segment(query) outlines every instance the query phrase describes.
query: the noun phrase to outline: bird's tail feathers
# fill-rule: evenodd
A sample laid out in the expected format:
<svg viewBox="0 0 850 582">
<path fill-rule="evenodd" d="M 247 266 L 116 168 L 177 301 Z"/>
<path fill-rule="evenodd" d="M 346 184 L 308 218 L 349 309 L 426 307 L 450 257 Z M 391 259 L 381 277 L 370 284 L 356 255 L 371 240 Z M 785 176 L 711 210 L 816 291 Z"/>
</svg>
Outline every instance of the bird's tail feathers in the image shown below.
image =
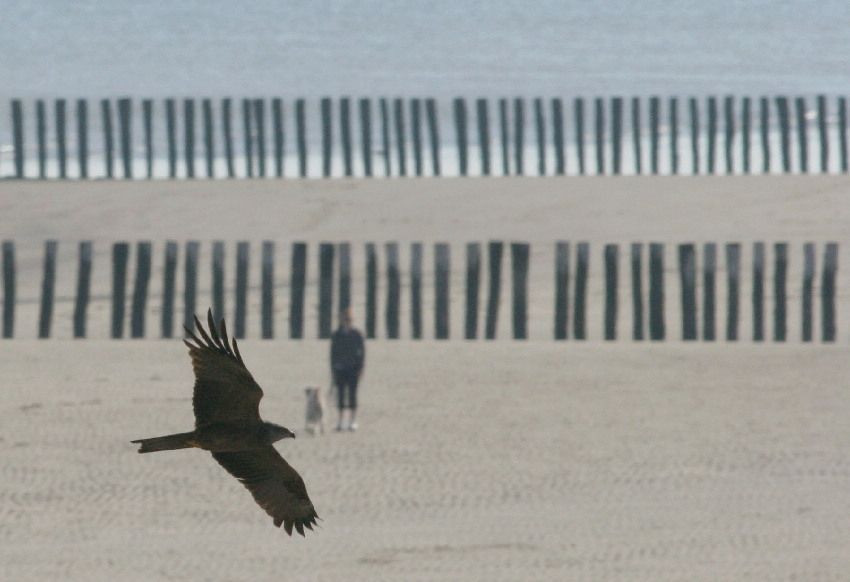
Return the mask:
<svg viewBox="0 0 850 582">
<path fill-rule="evenodd" d="M 144 453 L 168 450 L 173 450 L 193 447 L 195 445 L 192 439 L 194 432 L 190 432 L 130 441 L 133 443 L 140 444 L 139 453 Z"/>
</svg>

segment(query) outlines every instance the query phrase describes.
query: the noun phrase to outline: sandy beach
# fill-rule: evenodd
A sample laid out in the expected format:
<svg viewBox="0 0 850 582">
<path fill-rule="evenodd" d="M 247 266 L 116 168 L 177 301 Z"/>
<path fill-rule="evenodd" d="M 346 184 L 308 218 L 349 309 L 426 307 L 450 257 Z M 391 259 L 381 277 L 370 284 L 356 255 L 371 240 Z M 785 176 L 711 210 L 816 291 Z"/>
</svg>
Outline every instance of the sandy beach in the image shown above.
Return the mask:
<svg viewBox="0 0 850 582">
<path fill-rule="evenodd" d="M 799 295 L 803 242 L 850 244 L 850 178 L 825 177 L 509 179 L 157 182 L 0 182 L 0 239 L 16 241 L 19 276 L 16 339 L 0 342 L 4 381 L 0 401 L 0 579 L 7 580 L 471 580 L 844 580 L 849 567 L 850 464 L 847 384 L 850 269 L 838 270 L 838 340 L 834 346 L 799 342 Z M 108 341 L 110 245 L 116 241 L 154 240 L 158 262 L 164 240 L 251 241 L 253 254 L 264 239 L 280 243 L 280 300 L 275 303 L 277 327 L 285 328 L 287 243 L 352 242 L 355 272 L 362 272 L 362 242 L 449 242 L 453 251 L 453 277 L 460 281 L 464 243 L 497 240 L 531 242 L 529 342 L 510 341 L 505 304 L 498 341 L 370 341 L 359 432 L 311 437 L 303 434 L 304 386 L 328 381 L 326 343 L 316 340 L 312 318 L 306 341 L 261 341 L 255 291 L 242 355 L 267 394 L 260 413 L 300 433 L 277 447 L 304 477 L 323 524 L 306 539 L 290 539 L 274 527 L 242 487 L 202 452 L 194 450 L 139 456 L 129 440 L 191 429 L 191 366 L 179 340 Z M 750 343 L 747 301 L 742 302 L 742 342 L 684 343 L 677 326 L 678 292 L 674 244 L 741 242 L 746 250 L 753 241 L 790 243 L 788 343 Z M 670 342 L 630 342 L 626 248 L 630 242 L 665 242 Z M 588 241 L 593 251 L 587 343 L 551 340 L 553 245 L 556 240 Z M 621 341 L 602 342 L 600 259 L 604 243 L 621 244 Z M 91 339 L 69 340 L 78 241 L 95 242 Z M 35 338 L 44 240 L 60 240 L 54 340 Z M 155 276 L 148 313 L 158 314 L 160 290 Z M 353 302 L 362 314 L 362 279 L 354 279 Z M 210 291 L 207 282 L 199 290 L 198 304 L 206 306 Z M 314 268 L 308 290 L 312 311 L 316 300 Z M 452 311 L 453 330 L 461 330 L 461 309 Z M 402 337 L 409 337 L 404 311 Z"/>
</svg>

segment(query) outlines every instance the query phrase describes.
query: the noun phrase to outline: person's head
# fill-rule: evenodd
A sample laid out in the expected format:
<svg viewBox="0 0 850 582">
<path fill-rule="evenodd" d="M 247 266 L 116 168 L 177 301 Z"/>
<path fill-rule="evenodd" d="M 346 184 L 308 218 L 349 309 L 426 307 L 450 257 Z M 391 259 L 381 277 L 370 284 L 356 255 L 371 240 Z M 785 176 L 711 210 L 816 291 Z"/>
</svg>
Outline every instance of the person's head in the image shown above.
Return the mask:
<svg viewBox="0 0 850 582">
<path fill-rule="evenodd" d="M 340 311 L 339 316 L 339 326 L 346 330 L 351 328 L 353 324 L 353 318 L 352 313 L 350 308 L 345 308 Z"/>
</svg>

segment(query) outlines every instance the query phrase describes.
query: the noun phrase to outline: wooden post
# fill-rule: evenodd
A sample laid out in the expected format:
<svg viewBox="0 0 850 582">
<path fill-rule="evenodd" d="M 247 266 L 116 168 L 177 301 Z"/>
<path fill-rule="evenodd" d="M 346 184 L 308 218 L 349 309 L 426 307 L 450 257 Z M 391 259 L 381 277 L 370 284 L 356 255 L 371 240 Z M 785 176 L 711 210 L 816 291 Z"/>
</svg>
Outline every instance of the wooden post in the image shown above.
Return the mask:
<svg viewBox="0 0 850 582">
<path fill-rule="evenodd" d="M 365 177 L 372 177 L 373 173 L 372 140 L 371 105 L 370 99 L 366 98 L 360 98 L 359 103 L 361 138 L 361 146 L 364 171 Z"/>
<path fill-rule="evenodd" d="M 573 335 L 576 340 L 586 340 L 586 313 L 587 291 L 587 284 L 589 268 L 589 243 L 578 243 L 577 248 L 576 286 L 575 291 L 573 325 Z"/>
<path fill-rule="evenodd" d="M 194 323 L 193 317 L 196 311 L 196 307 L 198 268 L 200 245 L 199 241 L 187 241 L 185 254 L 186 256 L 184 268 L 184 320 L 183 324 L 185 328 L 193 329 Z"/>
<path fill-rule="evenodd" d="M 682 324 L 682 339 L 688 341 L 697 339 L 696 279 L 696 269 L 695 246 L 691 244 L 680 244 L 678 248 L 678 256 L 681 286 Z"/>
<path fill-rule="evenodd" d="M 284 120 L 284 108 L 282 98 L 272 98 L 272 105 L 273 144 L 274 152 L 275 176 L 279 178 L 284 176 L 285 145 Z M 272 336 L 264 337 L 264 339 L 271 339 Z"/>
<path fill-rule="evenodd" d="M 786 341 L 786 285 L 787 263 L 787 243 L 776 243 L 774 246 L 775 256 L 774 279 L 774 341 Z"/>
<path fill-rule="evenodd" d="M 465 100 L 461 98 L 455 98 L 453 101 L 454 117 L 456 132 L 456 139 L 458 154 L 459 176 L 467 176 L 468 172 L 467 141 L 467 117 Z"/>
<path fill-rule="evenodd" d="M 556 340 L 566 340 L 568 336 L 569 277 L 569 257 L 570 247 L 568 242 L 564 241 L 556 241 L 555 266 L 555 309 L 554 336 Z"/>
<path fill-rule="evenodd" d="M 724 138 L 725 166 L 726 174 L 734 174 L 734 148 L 735 124 L 734 99 L 732 96 L 724 96 L 724 114 L 725 118 L 724 123 Z"/>
<path fill-rule="evenodd" d="M 186 173 L 187 178 L 195 178 L 195 108 L 194 99 L 184 99 L 184 137 Z"/>
<path fill-rule="evenodd" d="M 739 304 L 740 276 L 740 253 L 741 245 L 738 243 L 726 243 L 727 296 L 726 340 L 731 341 L 738 341 Z"/>
<path fill-rule="evenodd" d="M 436 339 L 448 339 L 450 335 L 450 250 L 449 244 L 443 243 L 435 243 L 435 333 Z"/>
<path fill-rule="evenodd" d="M 638 341 L 644 340 L 644 305 L 642 277 L 642 257 L 643 243 L 631 243 L 631 284 L 632 288 L 633 340 Z"/>
<path fill-rule="evenodd" d="M 385 312 L 385 320 L 387 339 L 396 339 L 400 338 L 399 331 L 400 285 L 400 277 L 398 247 L 398 243 L 386 243 L 385 247 L 387 263 L 386 267 L 387 271 L 387 300 Z"/>
<path fill-rule="evenodd" d="M 351 306 L 351 247 L 350 243 L 345 242 L 338 245 L 339 259 L 339 287 L 338 310 L 339 312 Z"/>
<path fill-rule="evenodd" d="M 262 286 L 261 297 L 261 334 L 263 339 L 273 339 L 274 334 L 274 265 L 275 243 L 272 241 L 263 241 L 262 246 L 262 261 L 261 282 Z"/>
<path fill-rule="evenodd" d="M 632 97 L 631 103 L 632 138 L 634 153 L 634 170 L 636 175 L 642 175 L 642 127 L 640 101 L 640 97 Z"/>
<path fill-rule="evenodd" d="M 697 176 L 700 172 L 699 131 L 699 118 L 698 103 L 696 98 L 691 97 L 689 100 L 689 104 L 691 128 L 691 140 L 692 162 L 692 174 Z"/>
<path fill-rule="evenodd" d="M 366 243 L 366 273 L 367 277 L 366 284 L 366 316 L 365 320 L 366 334 L 367 338 L 372 339 L 377 337 L 376 331 L 377 311 L 377 288 L 378 280 L 377 251 L 375 243 Z"/>
<path fill-rule="evenodd" d="M 744 97 L 742 100 L 742 126 L 741 130 L 742 136 L 742 156 L 743 170 L 744 174 L 750 174 L 751 170 L 751 133 L 752 129 L 751 122 L 751 97 Z"/>
<path fill-rule="evenodd" d="M 821 286 L 821 320 L 822 342 L 834 342 L 836 339 L 836 324 L 835 320 L 836 314 L 835 302 L 836 286 L 836 274 L 838 267 L 838 247 L 837 243 L 832 242 L 826 244 L 823 264 Z"/>
<path fill-rule="evenodd" d="M 803 342 L 811 342 L 813 339 L 813 288 L 815 273 L 815 243 L 804 243 L 804 264 L 802 294 L 801 333 L 801 338 Z"/>
<path fill-rule="evenodd" d="M 296 119 L 296 134 L 299 163 L 299 176 L 303 178 L 307 177 L 308 169 L 308 160 L 306 130 L 306 123 L 305 100 L 302 98 L 298 98 L 295 103 Z"/>
<path fill-rule="evenodd" d="M 769 100 L 765 96 L 760 99 L 760 123 L 761 143 L 763 163 L 762 164 L 762 172 L 769 175 L 771 168 L 771 153 L 769 137 L 770 123 Z"/>
<path fill-rule="evenodd" d="M 319 248 L 319 310 L 318 337 L 321 339 L 327 339 L 331 336 L 333 323 L 333 283 L 335 246 L 330 243 L 320 243 Z"/>
<path fill-rule="evenodd" d="M 478 139 L 480 155 L 481 171 L 481 175 L 489 176 L 491 172 L 490 155 L 489 115 L 488 112 L 488 103 L 486 99 L 481 98 L 476 101 L 477 112 L 478 132 Z"/>
<path fill-rule="evenodd" d="M 254 123 L 256 132 L 256 137 L 258 172 L 259 177 L 266 177 L 266 146 L 265 129 L 266 125 L 265 118 L 265 103 L 264 99 L 258 98 L 253 100 Z"/>
<path fill-rule="evenodd" d="M 508 101 L 504 98 L 500 98 L 499 103 L 500 137 L 501 141 L 502 167 L 502 175 L 507 176 L 511 174 L 510 165 L 510 147 L 509 124 Z"/>
<path fill-rule="evenodd" d="M 14 334 L 14 320 L 16 300 L 16 279 L 15 256 L 15 247 L 13 241 L 5 240 L 2 242 L 3 268 L 3 333 L 2 337 L 5 339 L 12 338 Z"/>
<path fill-rule="evenodd" d="M 817 99 L 819 132 L 820 142 L 820 168 L 822 173 L 829 173 L 829 143 L 827 127 L 828 127 L 828 115 L 826 97 L 823 95 L 818 95 Z"/>
<path fill-rule="evenodd" d="M 232 101 L 229 97 L 222 100 L 222 118 L 223 138 L 227 169 L 227 177 L 233 179 L 236 175 L 233 148 L 232 121 Z"/>
<path fill-rule="evenodd" d="M 142 102 L 143 124 L 145 148 L 146 176 L 149 180 L 153 178 L 154 157 L 153 132 L 153 99 L 144 99 Z"/>
<path fill-rule="evenodd" d="M 552 98 L 551 103 L 552 110 L 553 144 L 555 155 L 556 175 L 564 175 L 566 172 L 566 161 L 564 149 L 565 142 L 564 133 L 563 104 L 561 98 Z"/>
<path fill-rule="evenodd" d="M 73 320 L 73 336 L 76 338 L 85 338 L 86 334 L 86 330 L 87 310 L 90 297 L 91 276 L 92 268 L 92 241 L 84 241 L 79 243 L 79 256 L 75 306 Z"/>
<path fill-rule="evenodd" d="M 143 338 L 145 334 L 145 315 L 150 277 L 151 273 L 151 262 L 152 246 L 150 242 L 138 242 L 136 246 L 136 269 L 134 287 L 131 306 L 131 338 Z"/>
<path fill-rule="evenodd" d="M 708 139 L 707 150 L 707 173 L 712 176 L 715 172 L 716 148 L 717 118 L 717 102 L 715 97 L 711 96 L 707 98 L 707 135 Z"/>
<path fill-rule="evenodd" d="M 602 98 L 598 97 L 595 100 L 595 126 L 596 160 L 596 171 L 597 175 L 605 175 L 604 135 L 605 127 L 604 102 Z"/>
<path fill-rule="evenodd" d="M 165 249 L 165 260 L 161 318 L 161 335 L 164 339 L 173 337 L 174 314 L 174 309 L 176 289 L 176 280 L 178 245 L 176 241 L 167 241 Z"/>
<path fill-rule="evenodd" d="M 651 171 L 653 175 L 659 174 L 659 155 L 660 133 L 660 97 L 654 96 L 650 98 L 649 106 L 650 134 L 650 155 Z"/>
<path fill-rule="evenodd" d="M 618 288 L 618 246 L 615 244 L 606 244 L 604 248 L 605 272 L 605 294 L 604 335 L 606 341 L 616 340 L 617 334 Z"/>
<path fill-rule="evenodd" d="M 491 241 L 488 245 L 488 259 L 489 279 L 487 312 L 487 316 L 485 334 L 486 339 L 491 340 L 496 338 L 498 317 L 501 289 L 501 267 L 503 252 L 503 243 L 500 241 Z"/>
<path fill-rule="evenodd" d="M 524 175 L 524 140 L 525 130 L 524 101 L 522 98 L 516 98 L 513 100 L 514 142 L 515 146 L 514 157 L 516 169 L 515 171 L 516 175 Z"/>
<path fill-rule="evenodd" d="M 80 179 L 88 179 L 88 113 L 87 100 L 78 98 L 76 106 L 77 130 L 78 158 Z"/>
<path fill-rule="evenodd" d="M 250 247 L 248 242 L 244 241 L 237 242 L 237 258 L 235 287 L 236 295 L 235 299 L 234 334 L 234 338 L 241 339 L 246 336 L 246 325 L 248 285 L 250 257 Z"/>
<path fill-rule="evenodd" d="M 535 98 L 534 103 L 536 126 L 536 131 L 538 155 L 538 175 L 542 176 L 546 176 L 546 146 L 545 123 L 543 107 L 543 102 L 541 98 Z"/>
<path fill-rule="evenodd" d="M 512 263 L 512 285 L 513 307 L 513 339 L 527 339 L 528 274 L 529 266 L 530 247 L 529 243 L 511 243 Z"/>
<path fill-rule="evenodd" d="M 36 121 L 38 153 L 39 179 L 46 179 L 47 175 L 46 169 L 47 157 L 46 114 L 44 101 L 40 99 L 36 101 Z"/>
<path fill-rule="evenodd" d="M 392 175 L 391 152 L 390 125 L 389 103 L 386 98 L 380 98 L 381 129 L 385 175 L 388 177 Z"/>
<path fill-rule="evenodd" d="M 422 280 L 423 248 L 422 243 L 411 243 L 411 332 L 413 339 L 422 339 Z"/>
<path fill-rule="evenodd" d="M 45 253 L 44 266 L 41 295 L 41 304 L 39 322 L 39 333 L 38 337 L 42 339 L 50 337 L 55 291 L 56 269 L 56 257 L 59 243 L 55 240 L 48 240 L 45 244 Z"/>
<path fill-rule="evenodd" d="M 398 160 L 399 176 L 407 176 L 406 167 L 406 136 L 404 118 L 403 100 L 397 97 L 394 101 L 394 110 L 396 137 L 396 141 Z"/>
<path fill-rule="evenodd" d="M 67 147 L 66 130 L 67 126 L 66 117 L 66 99 L 57 99 L 54 104 L 55 108 L 56 139 L 57 141 L 57 152 L 59 171 L 59 178 L 63 179 L 67 178 Z"/>
<path fill-rule="evenodd" d="M 350 97 L 342 97 L 339 102 L 340 114 L 340 139 L 342 148 L 343 158 L 344 173 L 347 178 L 353 176 L 353 157 L 351 131 L 350 101 Z"/>
<path fill-rule="evenodd" d="M 290 286 L 291 290 L 289 314 L 289 337 L 293 339 L 303 339 L 305 291 L 307 271 L 307 244 L 303 242 L 295 242 L 292 246 Z"/>
<path fill-rule="evenodd" d="M 716 338 L 716 318 L 715 314 L 716 298 L 716 278 L 717 248 L 715 243 L 706 243 L 703 247 L 703 328 L 702 338 L 706 341 L 714 341 Z"/>
<path fill-rule="evenodd" d="M 176 104 L 174 99 L 169 98 L 165 100 L 166 119 L 166 129 L 169 169 L 169 177 L 173 179 L 177 174 L 177 151 Z"/>
<path fill-rule="evenodd" d="M 776 97 L 776 103 L 780 128 L 782 159 L 783 170 L 786 174 L 791 172 L 790 137 L 789 105 L 787 97 Z"/>
<path fill-rule="evenodd" d="M 611 100 L 611 137 L 612 159 L 612 171 L 614 175 L 619 175 L 621 171 L 622 135 L 623 101 L 621 97 L 613 97 Z"/>
<path fill-rule="evenodd" d="M 124 178 L 129 179 L 133 178 L 132 163 L 132 101 L 128 98 L 122 98 L 117 101 L 119 120 L 119 126 Z"/>
<path fill-rule="evenodd" d="M 421 112 L 422 106 L 420 98 L 414 98 L 410 100 L 411 114 L 411 130 L 413 151 L 415 174 L 418 178 L 422 176 L 424 167 L 423 163 L 422 142 L 422 114 Z"/>
<path fill-rule="evenodd" d="M 797 128 L 799 148 L 799 161 L 801 173 L 808 173 L 808 131 L 806 115 L 806 105 L 803 97 L 797 97 L 795 101 L 797 118 Z"/>
<path fill-rule="evenodd" d="M 203 120 L 205 152 L 206 170 L 206 174 L 208 178 L 213 178 L 215 175 L 214 163 L 215 151 L 214 145 L 213 116 L 212 104 L 211 99 L 206 98 L 202 100 L 202 112 Z"/>
<path fill-rule="evenodd" d="M 212 251 L 212 308 L 214 320 L 218 321 L 225 317 L 225 289 L 224 285 L 225 249 L 225 245 L 223 241 L 214 241 Z"/>
<path fill-rule="evenodd" d="M 477 335 L 479 300 L 481 265 L 481 245 L 478 243 L 468 243 L 466 246 L 466 301 L 465 324 L 465 339 L 476 339 Z"/>
<path fill-rule="evenodd" d="M 649 249 L 650 253 L 649 262 L 650 273 L 649 290 L 649 329 L 650 339 L 655 341 L 665 339 L 664 304 L 664 243 L 651 243 Z"/>
<path fill-rule="evenodd" d="M 753 284 L 752 293 L 753 315 L 753 341 L 759 342 L 764 340 L 764 278 L 765 256 L 765 245 L 761 242 L 755 242 L 753 248 Z"/>
<path fill-rule="evenodd" d="M 432 169 L 433 176 L 441 176 L 440 151 L 440 142 L 437 109 L 436 101 L 432 98 L 428 98 L 425 103 L 428 122 L 431 149 Z"/>
<path fill-rule="evenodd" d="M 242 117 L 243 123 L 243 137 L 245 160 L 245 176 L 250 178 L 254 176 L 253 134 L 252 121 L 252 100 L 244 97 L 241 102 Z"/>
<path fill-rule="evenodd" d="M 837 128 L 839 140 L 841 172 L 848 173 L 848 158 L 847 121 L 847 101 L 845 97 L 840 97 L 838 101 L 838 126 Z"/>
<path fill-rule="evenodd" d="M 678 135 L 678 101 L 676 97 L 671 97 L 669 100 L 670 140 L 670 151 L 671 175 L 677 175 L 679 170 Z"/>
<path fill-rule="evenodd" d="M 12 104 L 13 144 L 14 150 L 14 155 L 15 175 L 17 179 L 21 179 L 25 178 L 24 169 L 25 152 L 24 147 L 24 127 L 23 108 L 22 101 L 18 99 L 13 99 Z"/>
<path fill-rule="evenodd" d="M 111 338 L 118 339 L 123 337 L 125 308 L 127 270 L 127 266 L 129 253 L 129 244 L 125 242 L 114 243 L 112 250 L 112 309 Z"/>
</svg>

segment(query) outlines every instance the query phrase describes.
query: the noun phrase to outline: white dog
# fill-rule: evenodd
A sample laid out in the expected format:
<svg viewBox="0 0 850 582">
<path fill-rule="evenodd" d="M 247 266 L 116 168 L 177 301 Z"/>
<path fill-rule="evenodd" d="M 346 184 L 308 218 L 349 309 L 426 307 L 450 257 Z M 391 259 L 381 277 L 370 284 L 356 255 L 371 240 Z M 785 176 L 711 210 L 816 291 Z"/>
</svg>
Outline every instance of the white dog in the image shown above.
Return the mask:
<svg viewBox="0 0 850 582">
<path fill-rule="evenodd" d="M 306 401 L 306 410 L 305 431 L 311 435 L 315 435 L 317 431 L 323 435 L 325 431 L 324 413 L 325 405 L 325 400 L 320 388 L 313 386 L 305 387 Z"/>
</svg>

